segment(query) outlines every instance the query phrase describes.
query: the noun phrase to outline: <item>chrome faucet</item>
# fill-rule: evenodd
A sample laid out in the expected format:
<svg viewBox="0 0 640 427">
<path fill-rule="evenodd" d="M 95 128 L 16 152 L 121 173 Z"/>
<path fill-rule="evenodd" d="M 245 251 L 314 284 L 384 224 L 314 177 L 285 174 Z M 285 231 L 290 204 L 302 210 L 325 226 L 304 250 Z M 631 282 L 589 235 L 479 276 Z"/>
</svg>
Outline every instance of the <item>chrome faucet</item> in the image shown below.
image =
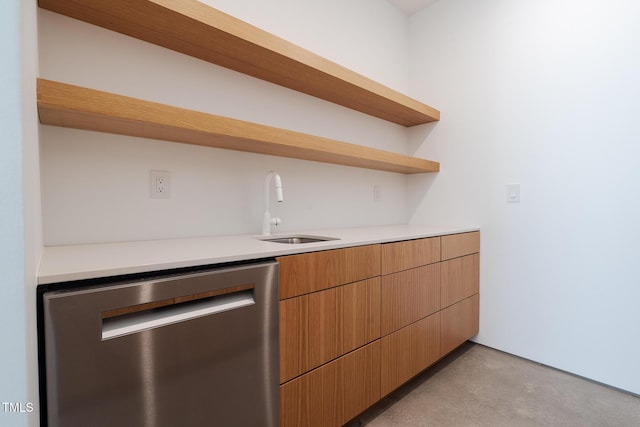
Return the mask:
<svg viewBox="0 0 640 427">
<path fill-rule="evenodd" d="M 271 225 L 277 226 L 282 222 L 278 216 L 272 217 L 269 211 L 269 198 L 270 189 L 269 184 L 273 178 L 276 192 L 276 198 L 278 202 L 283 202 L 283 195 L 281 178 L 278 173 L 274 171 L 270 171 L 265 178 L 265 186 L 264 190 L 265 194 L 265 211 L 263 215 L 262 228 L 262 235 L 271 235 Z"/>
</svg>

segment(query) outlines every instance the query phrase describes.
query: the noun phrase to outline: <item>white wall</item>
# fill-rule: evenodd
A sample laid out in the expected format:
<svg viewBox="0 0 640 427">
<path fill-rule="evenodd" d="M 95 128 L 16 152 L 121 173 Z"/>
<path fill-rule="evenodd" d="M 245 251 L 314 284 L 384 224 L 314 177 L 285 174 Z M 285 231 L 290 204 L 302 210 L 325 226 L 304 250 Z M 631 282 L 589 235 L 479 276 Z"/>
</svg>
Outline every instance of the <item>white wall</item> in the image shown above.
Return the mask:
<svg viewBox="0 0 640 427">
<path fill-rule="evenodd" d="M 0 323 L 0 333 L 3 338 L 2 347 L 12 350 L 0 352 L 0 401 L 5 402 L 27 402 L 25 327 L 24 264 L 23 217 L 21 131 L 20 95 L 19 2 L 15 1 L 0 3 L 0 53 L 4 59 L 1 63 L 2 82 L 0 100 L 0 123 L 3 130 L 2 151 L 0 158 L 0 172 L 4 185 L 0 186 L 0 210 L 2 217 L 0 224 L 0 269 L 3 273 L 1 285 L 0 312 L 2 316 Z M 0 407 L 0 424 L 27 425 L 24 414 L 5 412 L 4 407 Z"/>
<path fill-rule="evenodd" d="M 38 426 L 39 422 L 37 354 L 36 293 L 37 273 L 43 247 L 42 216 L 40 176 L 40 159 L 39 126 L 36 101 L 36 81 L 38 74 L 38 44 L 37 5 L 35 1 L 20 1 L 21 9 L 21 57 L 22 133 L 23 177 L 22 188 L 23 200 L 25 268 L 24 283 L 26 314 L 26 340 L 27 392 L 29 401 L 34 403 L 34 411 L 29 416 L 29 426 Z"/>
<path fill-rule="evenodd" d="M 35 77 L 37 69 L 36 22 L 35 3 L 12 0 L 0 3 L 0 76 L 0 127 L 3 133 L 0 142 L 0 180 L 3 184 L 0 189 L 0 269 L 2 273 L 0 307 L 0 334 L 2 341 L 0 356 L 0 425 L 24 426 L 37 425 L 38 414 L 37 366 L 35 312 L 35 277 L 42 244 L 40 223 L 37 120 L 35 105 Z"/>
<path fill-rule="evenodd" d="M 412 145 L 419 155 L 442 161 L 442 171 L 436 176 L 411 178 L 409 184 L 411 222 L 435 224 L 477 223 L 482 227 L 481 268 L 481 321 L 478 342 L 640 394 L 639 342 L 636 329 L 640 323 L 640 274 L 637 267 L 637 243 L 640 237 L 640 170 L 636 162 L 640 156 L 638 111 L 640 63 L 640 3 L 629 0 L 598 1 L 594 0 L 444 0 L 411 17 L 411 94 L 442 109 L 442 122 L 411 130 Z M 507 183 L 521 183 L 521 204 L 506 203 Z"/>
<path fill-rule="evenodd" d="M 264 177 L 271 168 L 279 171 L 283 180 L 286 201 L 276 209 L 283 222 L 279 231 L 285 231 L 407 222 L 405 175 L 104 134 L 45 126 L 41 127 L 44 241 L 48 245 L 260 232 Z M 407 150 L 405 128 L 146 43 L 43 10 L 39 12 L 39 45 L 41 77 L 51 79 L 350 142 L 403 153 Z M 273 1 L 248 0 L 232 2 L 208 2 L 216 7 L 235 8 L 227 11 L 316 52 L 400 90 L 408 87 L 408 18 L 384 0 L 307 2 Z M 149 199 L 149 170 L 170 170 L 172 198 L 168 200 Z M 382 185 L 382 201 L 373 203 L 373 185 Z"/>
<path fill-rule="evenodd" d="M 339 64 L 397 90 L 406 93 L 408 89 L 408 18 L 395 7 L 385 0 L 334 0 L 312 1 L 288 0 L 244 0 L 240 1 L 218 0 L 200 0 L 200 1 L 311 51 Z"/>
</svg>

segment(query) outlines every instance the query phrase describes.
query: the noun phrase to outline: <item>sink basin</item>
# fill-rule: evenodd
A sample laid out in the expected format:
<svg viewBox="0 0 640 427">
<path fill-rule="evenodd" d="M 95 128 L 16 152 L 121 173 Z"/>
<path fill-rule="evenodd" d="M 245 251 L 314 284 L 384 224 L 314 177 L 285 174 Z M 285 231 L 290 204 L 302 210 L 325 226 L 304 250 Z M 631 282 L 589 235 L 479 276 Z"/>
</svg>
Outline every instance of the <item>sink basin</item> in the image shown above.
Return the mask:
<svg viewBox="0 0 640 427">
<path fill-rule="evenodd" d="M 270 242 L 288 244 L 299 244 L 321 242 L 335 240 L 340 240 L 332 237 L 327 237 L 307 235 L 292 235 L 290 236 L 278 236 L 262 238 L 259 238 L 259 240 Z"/>
</svg>

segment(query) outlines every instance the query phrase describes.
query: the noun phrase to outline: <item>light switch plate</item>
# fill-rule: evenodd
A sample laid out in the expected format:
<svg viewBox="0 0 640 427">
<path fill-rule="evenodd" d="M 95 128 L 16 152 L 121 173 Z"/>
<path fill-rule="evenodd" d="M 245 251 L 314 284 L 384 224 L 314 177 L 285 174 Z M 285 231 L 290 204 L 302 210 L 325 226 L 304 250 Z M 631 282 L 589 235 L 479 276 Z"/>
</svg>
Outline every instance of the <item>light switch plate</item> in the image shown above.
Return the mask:
<svg viewBox="0 0 640 427">
<path fill-rule="evenodd" d="M 512 203 L 519 203 L 520 201 L 520 185 L 521 184 L 518 183 L 514 184 L 508 184 L 507 187 L 507 202 Z"/>
<path fill-rule="evenodd" d="M 382 189 L 380 185 L 376 184 L 373 188 L 373 200 L 374 202 L 378 202 L 381 200 L 382 194 Z"/>
</svg>

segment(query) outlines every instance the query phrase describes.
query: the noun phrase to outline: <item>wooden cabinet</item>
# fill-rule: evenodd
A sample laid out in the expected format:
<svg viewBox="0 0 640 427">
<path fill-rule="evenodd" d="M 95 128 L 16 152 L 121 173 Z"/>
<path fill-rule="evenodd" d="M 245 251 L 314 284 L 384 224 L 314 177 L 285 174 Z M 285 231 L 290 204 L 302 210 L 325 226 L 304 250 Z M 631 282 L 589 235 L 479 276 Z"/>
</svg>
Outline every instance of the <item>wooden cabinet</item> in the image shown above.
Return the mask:
<svg viewBox="0 0 640 427">
<path fill-rule="evenodd" d="M 478 333 L 479 329 L 479 294 L 475 294 L 441 311 L 441 326 L 440 343 L 441 356 L 446 355 L 464 342 Z"/>
<path fill-rule="evenodd" d="M 382 336 L 392 332 L 419 320 L 439 310 L 440 306 L 440 264 L 434 264 L 387 275 L 382 277 L 381 332 Z"/>
<path fill-rule="evenodd" d="M 280 268 L 280 299 L 283 299 L 369 278 L 380 275 L 380 244 L 363 246 L 281 257 L 277 258 Z"/>
<path fill-rule="evenodd" d="M 461 300 L 479 292 L 479 254 L 478 253 L 441 262 L 441 279 L 443 285 L 441 289 L 441 307 L 445 308 Z"/>
<path fill-rule="evenodd" d="M 438 360 L 440 353 L 440 317 L 439 312 L 441 305 L 441 267 L 439 262 L 441 255 L 441 237 L 434 237 L 386 244 L 382 246 L 381 335 L 382 354 L 381 359 L 381 392 L 383 396 L 389 393 Z"/>
<path fill-rule="evenodd" d="M 382 261 L 381 274 L 388 274 L 440 261 L 441 241 L 440 237 L 420 239 L 383 244 L 382 249 Z"/>
<path fill-rule="evenodd" d="M 442 260 L 450 259 L 474 253 L 478 253 L 480 250 L 480 232 L 470 232 L 468 233 L 454 234 L 441 237 L 441 242 Z"/>
<path fill-rule="evenodd" d="M 437 361 L 440 357 L 440 313 L 438 312 L 382 338 L 381 343 L 381 396 L 386 395 Z"/>
<path fill-rule="evenodd" d="M 280 336 L 281 426 L 313 426 L 324 427 L 341 426 L 428 367 L 478 332 L 479 298 L 479 232 L 444 236 L 280 257 Z"/>
<path fill-rule="evenodd" d="M 450 352 L 471 337 L 477 334 L 479 330 L 479 232 L 473 232 L 442 237 L 441 290 L 441 355 L 443 356 Z"/>
<path fill-rule="evenodd" d="M 380 244 L 279 257 L 280 269 L 280 348 L 281 426 L 341 426 L 380 399 L 380 303 L 381 299 L 380 260 Z"/>
<path fill-rule="evenodd" d="M 280 425 L 284 427 L 320 427 L 341 426 L 362 412 L 380 399 L 380 342 L 370 344 L 282 385 L 280 403 L 281 421 Z"/>
<path fill-rule="evenodd" d="M 380 278 L 376 278 L 284 300 L 280 304 L 280 383 L 285 382 L 299 375 L 334 359 L 380 337 Z"/>
</svg>

